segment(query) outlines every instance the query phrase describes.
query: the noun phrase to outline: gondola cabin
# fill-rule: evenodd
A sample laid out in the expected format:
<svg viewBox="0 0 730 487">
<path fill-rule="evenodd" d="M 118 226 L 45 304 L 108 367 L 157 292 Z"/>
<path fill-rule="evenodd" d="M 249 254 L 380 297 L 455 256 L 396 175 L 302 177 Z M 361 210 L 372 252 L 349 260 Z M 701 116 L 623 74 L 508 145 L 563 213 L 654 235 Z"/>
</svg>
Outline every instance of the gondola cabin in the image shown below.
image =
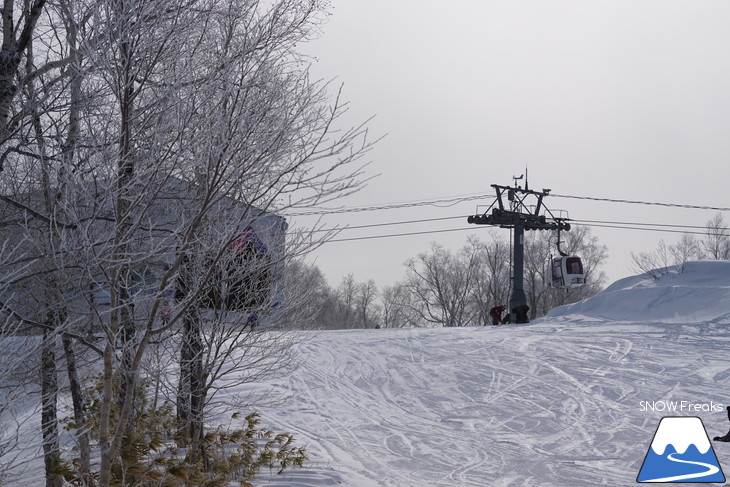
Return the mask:
<svg viewBox="0 0 730 487">
<path fill-rule="evenodd" d="M 565 256 L 552 259 L 552 287 L 561 288 L 572 288 L 579 287 L 585 284 L 585 277 L 582 262 L 580 258 L 576 256 Z"/>
</svg>

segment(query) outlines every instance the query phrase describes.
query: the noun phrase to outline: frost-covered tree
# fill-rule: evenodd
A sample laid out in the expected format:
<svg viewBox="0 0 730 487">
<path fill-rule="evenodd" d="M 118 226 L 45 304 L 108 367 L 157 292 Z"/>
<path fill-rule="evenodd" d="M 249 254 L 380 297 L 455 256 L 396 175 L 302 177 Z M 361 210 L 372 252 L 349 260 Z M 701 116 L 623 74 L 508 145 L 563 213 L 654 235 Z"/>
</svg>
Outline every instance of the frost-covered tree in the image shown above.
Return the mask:
<svg viewBox="0 0 730 487">
<path fill-rule="evenodd" d="M 97 437 L 99 486 L 111 485 L 113 465 L 126 466 L 120 453 L 134 433 L 137 412 L 135 400 L 151 345 L 165 343 L 179 347 L 182 406 L 189 466 L 206 464 L 202 447 L 205 406 L 223 376 L 242 373 L 254 366 L 270 369 L 283 354 L 282 344 L 256 330 L 254 316 L 273 315 L 276 303 L 271 289 L 259 300 L 260 282 L 250 276 L 276 273 L 290 256 L 304 252 L 320 240 L 310 235 L 293 236 L 282 251 L 268 253 L 268 258 L 246 257 L 239 243 L 250 227 L 257 227 L 267 214 L 318 204 L 359 189 L 362 180 L 359 159 L 370 147 L 363 127 L 334 131 L 344 107 L 328 85 L 312 81 L 297 46 L 316 34 L 325 14 L 325 3 L 317 0 L 279 0 L 265 3 L 251 0 L 59 2 L 39 22 L 26 22 L 44 2 L 27 3 L 19 25 L 36 25 L 26 43 L 16 43 L 17 52 L 33 52 L 14 70 L 24 89 L 0 100 L 4 125 L 2 187 L 2 318 L 12 327 L 44 332 L 43 353 L 58 354 L 62 338 L 95 363 L 86 370 L 102 370 Z M 43 370 L 49 381 L 44 388 L 44 441 L 49 445 L 46 460 L 57 461 L 58 447 L 54 442 L 55 413 L 54 356 L 48 355 Z M 233 307 L 214 297 L 238 288 L 244 304 Z M 224 367 L 238 349 L 258 352 L 242 355 L 253 360 Z M 4 2 L 4 37 L 9 38 L 8 24 L 11 2 Z M 49 485 L 58 485 L 58 474 L 49 463 Z"/>
<path fill-rule="evenodd" d="M 683 234 L 675 244 L 667 244 L 662 238 L 654 250 L 636 253 L 632 253 L 632 269 L 638 273 L 646 273 L 656 279 L 670 271 L 682 272 L 686 262 L 693 260 L 725 260 L 730 259 L 730 231 L 721 213 L 717 213 L 714 217 L 706 222 L 704 233 L 700 239 L 690 234 Z"/>
<path fill-rule="evenodd" d="M 339 285 L 334 292 L 337 300 L 335 306 L 337 310 L 337 319 L 339 322 L 338 328 L 356 328 L 356 319 L 357 315 L 356 304 L 358 285 L 352 272 L 343 277 Z"/>
<path fill-rule="evenodd" d="M 456 253 L 438 244 L 432 243 L 430 252 L 425 252 L 406 262 L 407 272 L 406 282 L 409 290 L 413 297 L 414 311 L 423 322 L 445 326 L 444 327 L 472 325 L 473 313 L 469 306 L 470 290 L 474 284 L 478 251 L 473 245 L 467 245 Z"/>
<path fill-rule="evenodd" d="M 414 301 L 414 295 L 412 295 L 407 284 L 400 282 L 384 288 L 380 294 L 381 310 L 381 318 L 382 326 L 388 328 L 397 328 L 421 326 L 421 321 L 419 317 L 415 312 L 416 307 Z"/>
<path fill-rule="evenodd" d="M 663 275 L 673 271 L 682 272 L 687 261 L 702 257 L 702 251 L 698 242 L 692 235 L 684 234 L 680 240 L 675 244 L 668 245 L 662 238 L 658 243 L 657 246 L 653 251 L 647 252 L 631 253 L 632 259 L 632 270 L 639 274 L 647 274 L 656 280 Z"/>
<path fill-rule="evenodd" d="M 329 308 L 332 304 L 331 296 L 332 292 L 323 273 L 316 265 L 304 262 L 301 258 L 288 261 L 285 272 L 287 305 L 284 309 L 285 321 L 289 327 L 306 330 L 323 327 L 324 315 L 332 314 Z"/>
<path fill-rule="evenodd" d="M 712 260 L 725 260 L 730 258 L 730 231 L 723 217 L 722 213 L 717 213 L 714 217 L 706 222 L 705 227 L 705 235 L 701 242 L 702 253 L 703 257 Z"/>
<path fill-rule="evenodd" d="M 489 236 L 489 241 L 483 242 L 473 236 L 468 239 L 469 244 L 475 246 L 478 252 L 475 264 L 475 271 L 474 284 L 471 289 L 471 301 L 478 324 L 485 325 L 490 325 L 492 321 L 489 315 L 489 311 L 492 307 L 501 305 L 507 307 L 510 295 L 511 271 L 510 267 L 511 259 L 510 253 L 511 249 L 508 240 L 493 231 Z"/>
<path fill-rule="evenodd" d="M 358 324 L 364 328 L 373 328 L 377 325 L 379 325 L 378 320 L 379 311 L 377 308 L 376 298 L 378 297 L 379 292 L 374 280 L 370 279 L 365 282 L 359 283 L 356 294 L 355 302 L 358 313 Z"/>
<path fill-rule="evenodd" d="M 8 140 L 14 137 L 14 132 L 19 129 L 22 122 L 22 117 L 16 103 L 19 94 L 37 74 L 36 68 L 25 70 L 30 64 L 22 62 L 28 60 L 28 54 L 34 38 L 37 34 L 36 26 L 45 9 L 46 0 L 23 1 L 11 0 L 3 0 L 2 13 L 2 47 L 0 51 L 0 147 L 4 148 L 5 152 L 0 160 L 0 171 L 3 167 L 2 162 L 11 148 L 6 144 Z M 42 69 L 50 69 L 52 65 L 45 65 Z"/>
</svg>

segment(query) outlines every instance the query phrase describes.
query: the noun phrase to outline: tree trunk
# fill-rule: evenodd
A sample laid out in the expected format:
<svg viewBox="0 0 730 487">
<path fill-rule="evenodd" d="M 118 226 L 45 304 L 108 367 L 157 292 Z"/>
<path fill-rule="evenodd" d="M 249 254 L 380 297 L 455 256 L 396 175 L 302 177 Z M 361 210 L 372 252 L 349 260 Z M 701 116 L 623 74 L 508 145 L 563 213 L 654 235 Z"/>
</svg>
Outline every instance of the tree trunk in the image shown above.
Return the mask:
<svg viewBox="0 0 730 487">
<path fill-rule="evenodd" d="M 86 487 L 91 487 L 95 485 L 91 474 L 90 461 L 90 443 L 85 412 L 85 403 L 76 365 L 75 353 L 73 349 L 71 338 L 66 334 L 62 336 L 63 347 L 67 365 L 67 371 L 73 406 L 74 414 L 74 419 L 76 426 L 76 434 L 79 450 L 79 469 L 81 486 Z"/>
<path fill-rule="evenodd" d="M 55 335 L 52 331 L 44 330 L 41 357 L 41 403 L 42 407 L 41 418 L 46 485 L 46 487 L 62 487 L 62 482 L 60 475 L 60 456 L 58 434 L 57 401 L 58 392 L 55 350 Z"/>
<path fill-rule="evenodd" d="M 18 70 L 23 54 L 31 39 L 37 21 L 40 16 L 47 0 L 35 0 L 24 14 L 24 21 L 22 29 L 13 25 L 14 7 L 14 0 L 4 0 L 2 12 L 2 49 L 0 53 L 0 145 L 5 143 L 10 133 L 9 118 L 12 111 L 12 102 L 19 88 L 15 83 Z M 20 31 L 17 40 L 14 36 Z"/>
<path fill-rule="evenodd" d="M 207 458 L 203 444 L 204 430 L 203 420 L 204 416 L 205 390 L 205 379 L 203 369 L 203 345 L 199 314 L 194 309 L 185 315 L 183 330 L 183 338 L 181 350 L 180 375 L 178 402 L 178 418 L 182 420 L 181 429 L 181 435 L 189 449 L 186 462 L 192 467 L 202 460 L 204 471 L 207 467 Z"/>
<path fill-rule="evenodd" d="M 180 373 L 178 383 L 178 390 L 176 406 L 177 413 L 177 417 L 180 423 L 180 429 L 178 433 L 180 446 L 188 446 L 190 443 L 190 432 L 189 427 L 191 415 L 191 386 L 192 366 L 195 355 L 192 336 L 192 311 L 188 311 L 183 318 L 183 330 L 180 354 Z"/>
</svg>

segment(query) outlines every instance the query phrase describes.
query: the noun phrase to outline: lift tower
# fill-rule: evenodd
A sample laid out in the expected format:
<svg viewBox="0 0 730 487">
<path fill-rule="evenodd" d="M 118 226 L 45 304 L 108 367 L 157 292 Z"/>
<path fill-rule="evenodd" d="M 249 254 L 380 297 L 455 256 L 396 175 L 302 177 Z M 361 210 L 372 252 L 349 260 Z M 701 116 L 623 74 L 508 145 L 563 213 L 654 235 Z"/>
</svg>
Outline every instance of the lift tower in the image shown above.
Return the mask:
<svg viewBox="0 0 730 487">
<path fill-rule="evenodd" d="M 529 321 L 527 314 L 528 307 L 523 282 L 524 256 L 524 230 L 570 230 L 570 224 L 563 218 L 556 218 L 548 208 L 544 205 L 543 200 L 549 193 L 551 189 L 544 189 L 540 192 L 534 191 L 518 186 L 515 180 L 515 187 L 492 185 L 496 192 L 496 200 L 483 212 L 479 213 L 479 206 L 476 214 L 467 218 L 468 223 L 472 224 L 489 225 L 512 229 L 514 233 L 513 242 L 513 264 L 512 291 L 509 303 L 509 311 L 513 323 L 525 323 Z M 505 208 L 505 195 L 510 207 Z"/>
</svg>

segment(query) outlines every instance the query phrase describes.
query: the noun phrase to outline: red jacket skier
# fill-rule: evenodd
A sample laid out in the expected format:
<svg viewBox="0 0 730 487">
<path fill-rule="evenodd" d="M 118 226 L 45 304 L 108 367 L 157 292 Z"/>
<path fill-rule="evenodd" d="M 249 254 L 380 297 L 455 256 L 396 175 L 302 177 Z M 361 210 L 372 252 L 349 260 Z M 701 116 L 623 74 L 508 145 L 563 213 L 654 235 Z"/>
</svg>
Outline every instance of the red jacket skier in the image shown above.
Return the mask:
<svg viewBox="0 0 730 487">
<path fill-rule="evenodd" d="M 502 323 L 502 318 L 501 320 L 502 313 L 505 309 L 504 306 L 499 305 L 501 306 L 495 306 L 490 309 L 489 314 L 492 320 L 492 324 L 495 325 Z"/>
</svg>

